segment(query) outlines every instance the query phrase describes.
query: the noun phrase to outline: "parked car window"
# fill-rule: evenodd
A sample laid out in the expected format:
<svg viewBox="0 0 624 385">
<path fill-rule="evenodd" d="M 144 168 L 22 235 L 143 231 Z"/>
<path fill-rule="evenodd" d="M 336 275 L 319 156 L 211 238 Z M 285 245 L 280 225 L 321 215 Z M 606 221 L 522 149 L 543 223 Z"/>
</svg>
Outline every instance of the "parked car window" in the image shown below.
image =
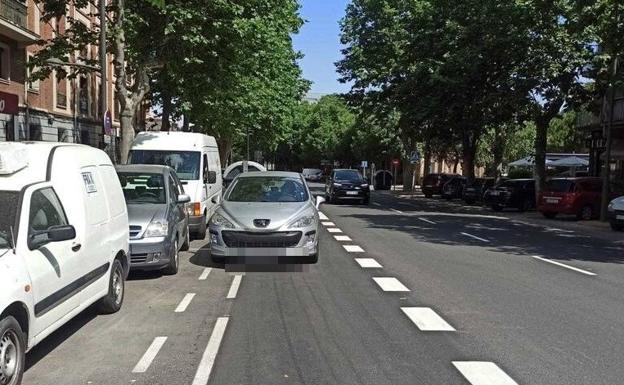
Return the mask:
<svg viewBox="0 0 624 385">
<path fill-rule="evenodd" d="M 28 236 L 31 241 L 36 241 L 40 238 L 47 239 L 47 232 L 52 226 L 67 225 L 67 219 L 63 208 L 56 194 L 52 188 L 46 188 L 35 191 L 32 195 L 30 204 Z"/>
<path fill-rule="evenodd" d="M 119 175 L 126 202 L 135 204 L 144 203 L 162 204 L 165 203 L 166 193 L 165 195 L 164 179 L 162 174 L 134 173 L 119 173 Z"/>
<path fill-rule="evenodd" d="M 200 153 L 191 151 L 167 151 L 145 150 L 131 150 L 130 155 L 129 164 L 147 164 L 166 165 L 174 169 L 181 180 L 198 180 L 200 167 Z"/>
<path fill-rule="evenodd" d="M 564 193 L 570 192 L 574 190 L 575 183 L 572 181 L 564 179 L 552 179 L 546 183 L 545 190 L 546 191 Z"/>
<path fill-rule="evenodd" d="M 304 202 L 309 198 L 305 187 L 300 179 L 289 177 L 263 177 L 246 177 L 237 179 L 224 200 L 238 202 Z"/>
<path fill-rule="evenodd" d="M 9 248 L 12 244 L 12 238 L 17 236 L 17 229 L 13 228 L 13 234 L 11 234 L 11 228 L 15 226 L 17 215 L 17 210 L 19 199 L 19 193 L 11 191 L 0 191 L 0 200 L 3 204 L 0 205 L 0 248 Z"/>
<path fill-rule="evenodd" d="M 175 182 L 171 176 L 169 176 L 168 181 L 169 185 L 169 189 L 170 199 L 173 203 L 177 202 L 177 196 L 181 194 L 179 192 Z"/>
</svg>

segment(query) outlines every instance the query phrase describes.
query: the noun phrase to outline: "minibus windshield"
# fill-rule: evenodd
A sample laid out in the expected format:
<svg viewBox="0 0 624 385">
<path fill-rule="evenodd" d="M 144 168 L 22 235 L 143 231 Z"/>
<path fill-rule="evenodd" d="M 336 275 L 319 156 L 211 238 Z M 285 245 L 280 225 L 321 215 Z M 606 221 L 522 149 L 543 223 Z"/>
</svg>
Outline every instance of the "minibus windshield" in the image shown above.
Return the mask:
<svg viewBox="0 0 624 385">
<path fill-rule="evenodd" d="M 200 152 L 190 151 L 174 151 L 152 150 L 131 150 L 129 157 L 129 164 L 144 164 L 165 165 L 174 169 L 181 180 L 198 180 L 200 175 Z"/>
</svg>

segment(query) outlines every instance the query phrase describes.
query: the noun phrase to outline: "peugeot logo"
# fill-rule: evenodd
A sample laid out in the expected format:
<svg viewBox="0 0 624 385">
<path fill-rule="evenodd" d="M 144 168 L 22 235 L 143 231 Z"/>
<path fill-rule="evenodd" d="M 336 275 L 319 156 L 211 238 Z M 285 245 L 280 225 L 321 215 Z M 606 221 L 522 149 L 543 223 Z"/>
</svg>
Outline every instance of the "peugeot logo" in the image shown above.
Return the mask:
<svg viewBox="0 0 624 385">
<path fill-rule="evenodd" d="M 270 222 L 270 219 L 254 219 L 254 221 L 253 222 L 256 227 L 260 227 L 264 228 L 268 226 Z"/>
</svg>

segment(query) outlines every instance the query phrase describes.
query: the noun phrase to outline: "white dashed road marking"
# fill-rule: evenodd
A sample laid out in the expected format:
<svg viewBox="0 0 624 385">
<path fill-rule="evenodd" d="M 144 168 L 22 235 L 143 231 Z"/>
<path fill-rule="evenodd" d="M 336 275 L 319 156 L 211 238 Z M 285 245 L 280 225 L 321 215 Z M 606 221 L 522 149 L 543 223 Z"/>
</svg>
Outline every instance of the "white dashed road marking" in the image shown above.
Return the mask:
<svg viewBox="0 0 624 385">
<path fill-rule="evenodd" d="M 330 233 L 342 233 L 342 230 L 338 228 L 327 228 L 327 231 Z"/>
<path fill-rule="evenodd" d="M 142 373 L 146 372 L 149 367 L 164 344 L 168 337 L 161 337 L 163 336 L 154 338 L 152 343 L 139 361 L 131 372 L 136 373 Z"/>
<path fill-rule="evenodd" d="M 212 269 L 213 268 L 205 268 L 201 274 L 198 279 L 201 280 L 206 280 Z"/>
<path fill-rule="evenodd" d="M 472 385 L 518 385 L 517 383 L 495 364 L 491 362 L 467 361 L 454 361 L 453 364 Z"/>
<path fill-rule="evenodd" d="M 355 261 L 363 268 L 382 268 L 382 264 L 381 266 L 375 259 L 371 258 L 355 258 Z"/>
<path fill-rule="evenodd" d="M 239 287 L 242 279 L 242 275 L 238 274 L 236 275 L 235 275 L 232 281 L 232 283 L 228 293 L 226 297 L 226 299 L 232 299 L 236 298 Z"/>
<path fill-rule="evenodd" d="M 390 210 L 396 213 L 400 214 L 404 214 L 404 212 L 393 208 L 390 209 Z"/>
<path fill-rule="evenodd" d="M 179 304 L 175 310 L 176 313 L 180 313 L 185 311 L 188 306 L 196 294 L 197 293 L 187 293 Z"/>
<path fill-rule="evenodd" d="M 207 385 L 220 345 L 224 335 L 229 318 L 227 317 L 219 317 L 217 320 L 205 351 L 203 355 L 193 381 L 191 385 Z"/>
<path fill-rule="evenodd" d="M 323 213 L 319 211 L 318 214 L 320 219 L 323 220 L 328 220 L 328 217 Z"/>
<path fill-rule="evenodd" d="M 471 234 L 463 232 L 460 233 L 460 234 L 477 240 L 488 243 L 490 242 L 489 240 L 475 236 Z"/>
<path fill-rule="evenodd" d="M 338 241 L 352 241 L 352 240 L 349 236 L 343 235 L 335 235 L 334 238 Z"/>
<path fill-rule="evenodd" d="M 334 226 L 336 225 L 332 222 L 322 222 L 322 225 L 325 226 Z"/>
<path fill-rule="evenodd" d="M 594 276 L 597 274 L 585 270 L 574 267 L 555 261 L 537 256 L 533 256 L 531 257 L 548 263 L 549 263 L 565 268 L 590 276 Z"/>
<path fill-rule="evenodd" d="M 399 280 L 393 277 L 373 277 L 373 279 L 379 286 L 383 291 L 392 292 L 406 292 L 411 291 L 407 287 L 402 284 Z"/>
<path fill-rule="evenodd" d="M 437 223 L 430 220 L 423 218 L 419 218 L 421 217 L 417 218 L 422 221 L 430 224 L 434 224 L 434 225 Z"/>
<path fill-rule="evenodd" d="M 430 308 L 424 307 L 401 307 L 401 309 L 421 331 L 455 331 L 455 329 Z"/>
<path fill-rule="evenodd" d="M 361 253 L 365 251 L 359 246 L 355 245 L 354 245 L 343 245 L 343 247 L 347 252 L 354 253 Z"/>
</svg>

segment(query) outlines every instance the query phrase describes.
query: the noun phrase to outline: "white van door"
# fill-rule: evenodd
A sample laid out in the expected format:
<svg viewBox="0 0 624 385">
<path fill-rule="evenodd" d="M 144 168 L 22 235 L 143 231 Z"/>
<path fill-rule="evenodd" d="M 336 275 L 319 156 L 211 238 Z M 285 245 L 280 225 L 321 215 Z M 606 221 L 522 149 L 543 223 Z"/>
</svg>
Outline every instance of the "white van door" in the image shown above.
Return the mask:
<svg viewBox="0 0 624 385">
<path fill-rule="evenodd" d="M 20 220 L 20 238 L 25 240 L 20 243 L 20 253 L 29 272 L 32 284 L 31 288 L 34 300 L 34 314 L 36 319 L 33 323 L 33 336 L 37 335 L 45 330 L 71 311 L 78 307 L 80 299 L 78 294 L 82 288 L 86 273 L 82 275 L 82 247 L 75 238 L 56 242 L 49 241 L 49 230 L 57 226 L 71 225 L 68 220 L 63 206 L 52 186 L 33 188 L 32 192 L 25 195 Z"/>
</svg>

